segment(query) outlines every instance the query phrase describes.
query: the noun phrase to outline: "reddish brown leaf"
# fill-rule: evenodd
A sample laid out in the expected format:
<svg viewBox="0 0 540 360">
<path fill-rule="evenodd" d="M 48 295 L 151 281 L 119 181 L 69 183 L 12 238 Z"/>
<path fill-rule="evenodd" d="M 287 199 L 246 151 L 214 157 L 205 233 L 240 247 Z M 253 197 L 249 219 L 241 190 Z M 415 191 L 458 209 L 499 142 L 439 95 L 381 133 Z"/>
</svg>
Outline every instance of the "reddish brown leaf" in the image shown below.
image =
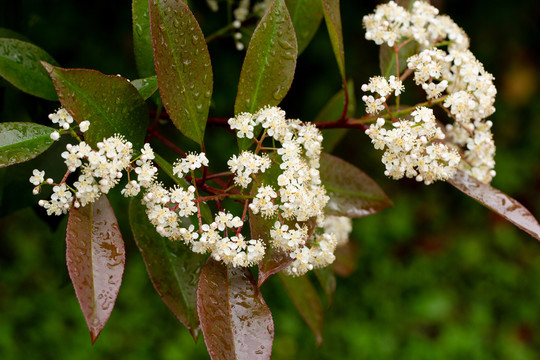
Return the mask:
<svg viewBox="0 0 540 360">
<path fill-rule="evenodd" d="M 483 183 L 471 176 L 461 171 L 457 171 L 456 173 L 448 182 L 464 193 L 473 198 L 500 215 L 538 240 L 540 240 L 540 225 L 533 215 L 521 204 L 518 201 L 487 184 Z"/>
<path fill-rule="evenodd" d="M 355 166 L 337 157 L 323 153 L 321 157 L 321 164 L 320 168 L 321 180 L 327 191 L 330 199 L 325 209 L 326 215 L 336 215 L 357 218 L 373 214 L 393 204 L 377 183 Z"/>
<path fill-rule="evenodd" d="M 94 343 L 108 320 L 113 309 L 120 286 L 124 269 L 125 259 L 124 243 L 112 208 L 106 196 L 102 194 L 102 197 L 94 203 L 81 208 L 74 208 L 70 211 L 67 228 L 66 239 L 66 257 L 68 269 L 82 311 L 84 315 L 90 332 L 92 343 Z"/>
<path fill-rule="evenodd" d="M 274 326 L 270 311 L 265 303 L 252 275 L 248 268 L 238 268 L 228 267 L 210 258 L 201 271 L 197 293 L 199 317 L 206 345 L 212 360 L 239 360 L 270 359 L 274 334 Z"/>
</svg>

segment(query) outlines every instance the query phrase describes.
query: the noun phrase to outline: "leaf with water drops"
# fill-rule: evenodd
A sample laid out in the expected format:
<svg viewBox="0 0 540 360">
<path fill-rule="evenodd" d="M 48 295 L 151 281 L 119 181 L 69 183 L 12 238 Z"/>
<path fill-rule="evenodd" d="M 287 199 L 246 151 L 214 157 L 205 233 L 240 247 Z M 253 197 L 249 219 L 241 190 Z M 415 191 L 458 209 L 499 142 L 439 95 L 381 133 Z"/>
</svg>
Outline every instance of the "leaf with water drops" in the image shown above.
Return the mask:
<svg viewBox="0 0 540 360">
<path fill-rule="evenodd" d="M 181 1 L 175 0 L 150 0 L 150 23 L 156 70 L 160 92 L 164 106 L 175 126 L 187 137 L 202 145 L 212 93 L 213 77 L 209 53 L 204 36 L 194 16 L 187 5 Z"/>
<path fill-rule="evenodd" d="M 149 98 L 157 91 L 158 87 L 157 77 L 156 75 L 147 78 L 137 79 L 130 82 L 138 90 L 140 94 L 145 100 Z"/>
<path fill-rule="evenodd" d="M 461 191 L 497 213 L 524 231 L 528 233 L 536 239 L 540 241 L 540 225 L 534 216 L 521 204 L 516 200 L 504 193 L 482 182 L 462 171 L 457 171 L 454 175 L 448 182 Z"/>
<path fill-rule="evenodd" d="M 317 31 L 323 16 L 323 10 L 321 0 L 286 0 L 286 4 L 290 14 L 297 38 L 298 48 L 298 54 L 301 54 L 308 45 Z"/>
<path fill-rule="evenodd" d="M 391 205 L 391 201 L 379 186 L 368 176 L 362 171 L 353 165 L 337 157 L 323 153 L 320 160 L 321 166 L 320 165 L 321 180 L 326 189 L 330 199 L 325 208 L 325 214 L 330 215 L 336 215 L 357 218 L 373 214 Z"/>
<path fill-rule="evenodd" d="M 79 69 L 64 69 L 43 63 L 54 83 L 62 106 L 71 114 L 78 123 L 87 119 L 91 124 L 89 129 L 85 134 L 85 141 L 93 147 L 102 140 L 115 134 L 121 134 L 133 144 L 133 148 L 137 151 L 142 148 L 148 122 L 148 114 L 144 100 L 135 87 L 125 77 L 105 75 L 95 70 Z"/>
<path fill-rule="evenodd" d="M 270 359 L 274 334 L 274 325 L 270 311 L 263 299 L 249 268 L 243 267 L 228 267 L 210 257 L 203 268 L 200 278 L 197 292 L 198 306 L 198 312 L 206 345 L 212 360 L 247 360 Z"/>
<path fill-rule="evenodd" d="M 154 59 L 151 36 L 149 12 L 149 5 L 148 0 L 132 0 L 132 19 L 133 43 L 135 59 L 139 76 L 144 77 L 144 78 L 154 76 L 156 73 L 154 66 Z"/>
<path fill-rule="evenodd" d="M 51 146 L 54 141 L 50 138 L 50 134 L 56 129 L 33 123 L 25 122 L 7 122 L 5 123 L 0 123 L 0 168 L 11 165 L 30 160 L 41 154 Z"/>
<path fill-rule="evenodd" d="M 45 61 L 52 64 L 57 64 L 55 60 L 46 52 L 42 49 L 30 43 L 11 38 L 0 38 L 0 76 L 22 91 L 35 96 L 54 101 L 58 99 L 55 89 L 52 82 L 45 69 L 41 66 L 40 61 Z"/>
<path fill-rule="evenodd" d="M 324 122 L 335 121 L 341 117 L 345 103 L 345 90 L 343 88 L 330 99 L 319 113 L 313 122 Z M 322 130 L 323 138 L 323 148 L 326 152 L 331 153 L 347 133 L 348 129 L 330 129 L 326 130 Z M 348 83 L 348 107 L 345 116 L 348 117 L 353 117 L 356 110 L 356 104 L 353 81 L 351 79 Z"/>
<path fill-rule="evenodd" d="M 291 18 L 283 0 L 275 0 L 268 9 L 256 28 L 250 41 L 241 71 L 235 103 L 235 113 L 247 112 L 252 113 L 267 105 L 273 106 L 278 105 L 288 92 L 293 80 L 298 52 L 296 36 Z M 251 143 L 248 139 L 239 139 L 240 148 L 245 148 Z"/>
<path fill-rule="evenodd" d="M 385 44 L 381 44 L 379 51 L 379 64 L 381 75 L 388 78 L 389 76 L 393 75 L 397 77 L 396 57 L 395 48 L 391 47 Z M 399 69 L 400 74 L 407 69 L 407 59 L 418 51 L 418 43 L 415 41 L 409 41 L 400 48 L 398 54 L 397 58 Z"/>
<path fill-rule="evenodd" d="M 322 0 L 325 20 L 332 46 L 338 65 L 339 70 L 341 75 L 344 88 L 346 88 L 345 61 L 343 40 L 340 7 L 340 0 Z"/>
<path fill-rule="evenodd" d="M 85 318 L 90 332 L 92 343 L 94 343 L 111 315 L 121 283 L 125 262 L 125 253 L 124 244 L 114 212 L 106 196 L 102 195 L 97 201 L 84 207 L 70 209 L 66 233 L 66 256 L 68 271 L 74 287 L 80 306 Z"/>
<path fill-rule="evenodd" d="M 197 312 L 197 286 L 201 269 L 204 264 L 204 257 L 191 251 L 186 245 L 178 241 L 172 241 L 159 235 L 149 221 L 145 211 L 145 207 L 141 204 L 140 199 L 136 198 L 131 201 L 129 208 L 129 219 L 134 238 L 141 253 L 148 273 L 155 289 L 164 303 L 177 318 L 190 332 L 196 341 L 199 333 L 199 322 Z"/>
<path fill-rule="evenodd" d="M 313 333 L 319 346 L 321 345 L 323 340 L 322 336 L 323 324 L 323 307 L 319 296 L 311 281 L 307 275 L 297 277 L 289 276 L 280 271 L 279 275 L 289 296 L 296 308 L 298 312 L 307 324 Z"/>
</svg>

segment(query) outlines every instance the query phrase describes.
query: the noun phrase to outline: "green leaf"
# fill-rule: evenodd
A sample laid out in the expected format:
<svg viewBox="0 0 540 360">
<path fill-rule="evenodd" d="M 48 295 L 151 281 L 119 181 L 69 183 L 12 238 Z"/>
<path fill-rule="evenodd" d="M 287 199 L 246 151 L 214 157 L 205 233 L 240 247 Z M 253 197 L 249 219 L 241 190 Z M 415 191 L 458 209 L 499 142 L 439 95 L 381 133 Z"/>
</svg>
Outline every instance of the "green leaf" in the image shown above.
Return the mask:
<svg viewBox="0 0 540 360">
<path fill-rule="evenodd" d="M 274 326 L 271 314 L 257 286 L 249 268 L 241 267 L 228 267 L 210 257 L 203 269 L 201 274 L 197 293 L 198 305 L 198 312 L 207 348 L 212 360 L 270 359 L 274 334 Z"/>
<path fill-rule="evenodd" d="M 429 0 L 397 0 L 396 2 L 399 6 L 403 7 L 409 11 L 411 11 L 415 2 L 417 1 L 421 1 L 429 3 L 431 3 L 431 1 Z"/>
<path fill-rule="evenodd" d="M 325 293 L 328 300 L 328 307 L 331 307 L 336 287 L 336 279 L 334 271 L 331 265 L 320 269 L 315 269 L 314 272 L 321 286 Z"/>
<path fill-rule="evenodd" d="M 381 44 L 379 51 L 379 63 L 381 75 L 387 78 L 392 75 L 397 77 L 396 58 L 395 51 L 394 47 L 390 47 L 385 44 Z M 398 52 L 399 70 L 400 75 L 407 68 L 407 59 L 411 56 L 417 53 L 418 49 L 418 43 L 415 41 L 410 41 L 402 46 Z"/>
<path fill-rule="evenodd" d="M 323 108 L 313 122 L 324 122 L 335 121 L 341 117 L 345 103 L 345 90 L 343 88 L 333 96 Z M 348 131 L 348 129 L 330 129 L 326 130 L 322 130 L 323 137 L 323 141 L 322 145 L 325 152 L 329 153 L 333 151 Z M 346 115 L 346 117 L 353 117 L 356 110 L 356 102 L 354 90 L 354 85 L 352 79 L 348 83 L 348 88 L 349 100 Z"/>
<path fill-rule="evenodd" d="M 344 216 L 355 218 L 363 217 L 377 212 L 393 204 L 382 190 L 372 179 L 359 169 L 353 165 L 337 157 L 324 153 L 321 155 L 321 164 L 320 168 L 321 180 L 326 189 L 330 199 L 325 208 L 325 214 Z"/>
<path fill-rule="evenodd" d="M 49 100 L 55 101 L 58 99 L 52 82 L 45 69 L 41 66 L 40 61 L 45 61 L 56 65 L 56 61 L 46 52 L 40 48 L 30 43 L 11 38 L 0 38 L 0 76 L 22 91 L 35 96 Z"/>
<path fill-rule="evenodd" d="M 478 201 L 512 223 L 538 240 L 540 240 L 540 225 L 533 215 L 521 204 L 516 200 L 504 193 L 482 182 L 462 171 L 457 171 L 455 174 L 448 182 L 467 195 Z"/>
<path fill-rule="evenodd" d="M 140 94 L 145 100 L 149 98 L 157 91 L 158 87 L 157 76 L 153 76 L 141 79 L 137 79 L 130 82 L 138 90 Z"/>
<path fill-rule="evenodd" d="M 265 14 L 256 28 L 249 44 L 242 68 L 235 105 L 235 113 L 247 112 L 252 113 L 267 105 L 273 106 L 278 105 L 288 92 L 293 80 L 297 56 L 297 42 L 292 21 L 286 6 L 283 0 L 275 0 Z"/>
<path fill-rule="evenodd" d="M 199 275 L 205 261 L 202 255 L 194 253 L 185 245 L 178 241 L 171 241 L 161 236 L 156 232 L 154 227 L 149 221 L 144 207 L 138 198 L 131 200 L 129 208 L 129 219 L 134 238 L 141 253 L 148 273 L 156 291 L 169 309 L 190 332 L 195 340 L 197 340 L 199 331 L 199 322 L 197 312 L 197 299 L 196 294 Z"/>
<path fill-rule="evenodd" d="M 156 75 L 156 72 L 154 66 L 154 59 L 151 36 L 149 12 L 149 5 L 148 0 L 132 0 L 132 18 L 133 40 L 134 51 L 135 59 L 139 76 L 146 78 Z"/>
<path fill-rule="evenodd" d="M 6 38 L 15 39 L 27 42 L 29 42 L 29 41 L 27 37 L 14 31 L 13 30 L 1 27 L 0 28 L 0 38 Z"/>
<path fill-rule="evenodd" d="M 87 119 L 91 124 L 89 129 L 85 134 L 85 140 L 93 147 L 102 140 L 115 134 L 121 134 L 133 144 L 133 149 L 137 151 L 142 148 L 148 122 L 148 115 L 145 102 L 135 87 L 122 77 L 105 75 L 95 70 L 77 69 L 65 69 L 42 63 L 52 78 L 62 105 L 74 118 L 79 123 Z"/>
<path fill-rule="evenodd" d="M 340 0 L 321 0 L 323 7 L 325 20 L 334 53 L 337 61 L 339 70 L 342 78 L 343 86 L 346 87 L 345 62 L 342 29 L 340 9 Z"/>
<path fill-rule="evenodd" d="M 41 154 L 51 146 L 54 141 L 50 138 L 50 134 L 56 129 L 33 123 L 21 122 L 8 122 L 6 123 L 0 123 L 0 168 L 11 165 L 30 160 Z"/>
<path fill-rule="evenodd" d="M 121 283 L 125 262 L 125 253 L 124 244 L 114 212 L 106 196 L 102 195 L 97 201 L 84 207 L 70 209 L 66 233 L 66 256 L 68 271 L 74 287 L 82 311 L 85 317 L 91 336 L 92 343 L 94 343 L 108 320 L 113 309 Z"/>
<path fill-rule="evenodd" d="M 187 137 L 202 145 L 211 100 L 213 80 L 210 58 L 204 36 L 194 16 L 187 5 L 180 1 L 174 0 L 150 0 L 150 22 L 156 69 L 161 97 L 165 108 L 175 126 Z"/>
<path fill-rule="evenodd" d="M 313 333 L 319 346 L 322 344 L 323 314 L 323 307 L 319 296 L 316 290 L 307 275 L 298 277 L 294 277 L 286 275 L 281 271 L 279 275 L 289 296 L 296 308 L 298 312 L 307 324 Z"/>
<path fill-rule="evenodd" d="M 323 16 L 323 10 L 321 0 L 286 0 L 286 4 L 290 14 L 297 38 L 298 46 L 298 54 L 301 54 L 308 45 L 317 31 Z"/>
</svg>

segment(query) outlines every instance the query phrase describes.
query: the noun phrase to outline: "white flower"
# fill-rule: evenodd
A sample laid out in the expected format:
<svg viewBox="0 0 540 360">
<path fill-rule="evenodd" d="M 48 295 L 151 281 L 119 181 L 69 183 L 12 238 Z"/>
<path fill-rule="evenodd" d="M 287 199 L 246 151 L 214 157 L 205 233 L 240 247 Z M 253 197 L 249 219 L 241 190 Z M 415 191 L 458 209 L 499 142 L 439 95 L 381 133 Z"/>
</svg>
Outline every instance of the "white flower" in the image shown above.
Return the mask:
<svg viewBox="0 0 540 360">
<path fill-rule="evenodd" d="M 38 169 L 34 169 L 33 171 L 33 175 L 29 178 L 30 183 L 31 183 L 36 186 L 37 186 L 41 185 L 44 181 L 45 171 L 39 171 Z"/>
<path fill-rule="evenodd" d="M 90 124 L 90 122 L 88 121 L 82 121 L 79 125 L 79 130 L 84 133 L 84 132 L 88 131 Z"/>
</svg>

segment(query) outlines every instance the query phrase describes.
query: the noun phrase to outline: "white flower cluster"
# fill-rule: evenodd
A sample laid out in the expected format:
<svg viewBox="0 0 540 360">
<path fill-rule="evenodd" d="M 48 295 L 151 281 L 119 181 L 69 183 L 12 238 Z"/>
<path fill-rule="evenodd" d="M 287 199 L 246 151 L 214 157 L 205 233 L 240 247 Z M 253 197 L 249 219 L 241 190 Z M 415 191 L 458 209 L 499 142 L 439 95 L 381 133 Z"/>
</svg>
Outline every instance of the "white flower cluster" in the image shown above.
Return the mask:
<svg viewBox="0 0 540 360">
<path fill-rule="evenodd" d="M 52 113 L 48 116 L 52 123 L 57 125 L 65 131 L 69 130 L 74 120 L 67 110 L 63 108 L 59 108 L 55 113 Z M 89 127 L 90 123 L 89 121 L 82 121 L 79 125 L 79 130 L 83 133 L 87 131 Z M 51 140 L 58 141 L 60 137 L 60 132 L 55 131 L 50 134 Z"/>
<path fill-rule="evenodd" d="M 445 180 L 452 176 L 460 160 L 460 156 L 457 151 L 440 142 L 445 136 L 442 130 L 438 127 L 432 110 L 425 107 L 420 107 L 411 113 L 413 120 L 400 120 L 391 124 L 393 128 L 389 130 L 384 128 L 385 120 L 380 118 L 365 131 L 370 136 L 376 149 L 387 149 L 383 155 L 382 160 L 386 167 L 385 174 L 395 179 L 399 179 L 405 176 L 410 178 L 415 177 L 417 181 L 422 181 L 429 184 L 437 180 Z"/>
<path fill-rule="evenodd" d="M 404 87 L 402 83 L 399 79 L 392 75 L 388 80 L 384 77 L 380 76 L 371 77 L 368 84 L 363 84 L 361 89 L 365 92 L 369 91 L 378 95 L 377 99 L 370 95 L 365 95 L 361 98 L 366 104 L 366 112 L 372 114 L 376 114 L 385 108 L 385 104 L 387 97 L 393 94 L 398 97 L 404 90 Z"/>
<path fill-rule="evenodd" d="M 430 47 L 437 41 L 444 39 L 449 39 L 451 43 L 448 48 L 457 48 L 466 49 L 469 45 L 469 41 L 466 33 L 447 16 L 442 15 L 438 15 L 438 9 L 423 1 L 416 1 L 413 6 L 410 12 L 398 5 L 393 1 L 377 6 L 374 14 L 364 16 L 363 20 L 363 24 L 366 29 L 366 39 L 373 40 L 377 45 L 386 44 L 391 47 L 402 40 L 411 38 L 424 47 Z"/>
<path fill-rule="evenodd" d="M 495 111 L 494 104 L 496 92 L 492 75 L 484 70 L 483 66 L 474 56 L 469 49 L 468 35 L 447 16 L 438 15 L 438 10 L 426 2 L 416 1 L 410 12 L 392 2 L 378 6 L 374 14 L 364 17 L 364 25 L 366 29 L 366 38 L 381 44 L 385 43 L 390 46 L 413 40 L 420 45 L 419 53 L 410 57 L 407 61 L 408 68 L 414 71 L 414 81 L 423 88 L 429 100 L 444 100 L 444 106 L 455 121 L 453 125 L 446 125 L 447 142 L 464 153 L 459 166 L 460 170 L 468 172 L 481 181 L 489 183 L 495 174 L 494 167 L 495 147 L 491 132 L 491 122 L 484 120 Z M 369 113 L 376 113 L 384 108 L 382 100 L 365 98 Z M 446 51 L 435 47 L 443 42 L 448 45 Z"/>
<path fill-rule="evenodd" d="M 277 175 L 277 189 L 272 186 L 257 182 L 254 186 L 256 191 L 251 191 L 255 196 L 249 206 L 252 214 L 258 214 L 267 219 L 275 219 L 274 227 L 270 230 L 271 245 L 287 253 L 293 261 L 286 271 L 293 275 L 301 275 L 310 270 L 328 265 L 334 261 L 334 251 L 337 244 L 336 236 L 323 230 L 311 234 L 314 229 L 308 227 L 308 223 L 324 223 L 323 209 L 328 200 L 325 190 L 320 181 L 319 166 L 322 138 L 320 131 L 313 125 L 285 118 L 285 112 L 277 107 L 266 107 L 253 114 L 243 113 L 229 120 L 231 128 L 236 129 L 238 137 L 252 138 L 259 128 L 265 129 L 258 144 L 262 144 L 266 136 L 273 138 L 273 144 L 279 142 L 280 146 L 272 148 L 273 154 L 258 155 L 252 152 L 244 151 L 239 157 L 233 156 L 229 162 L 229 167 L 235 175 L 235 181 L 241 185 L 243 180 L 239 180 L 247 168 L 249 176 L 267 170 L 271 163 L 270 159 L 279 164 L 279 175 Z"/>
</svg>

